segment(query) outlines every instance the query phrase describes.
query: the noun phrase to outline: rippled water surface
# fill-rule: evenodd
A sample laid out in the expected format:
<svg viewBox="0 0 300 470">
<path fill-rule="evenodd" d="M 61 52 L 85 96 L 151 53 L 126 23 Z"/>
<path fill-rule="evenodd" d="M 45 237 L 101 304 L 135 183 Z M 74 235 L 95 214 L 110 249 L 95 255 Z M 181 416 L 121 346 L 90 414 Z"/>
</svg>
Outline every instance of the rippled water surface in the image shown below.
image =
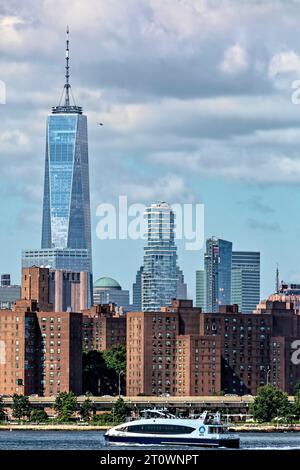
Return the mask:
<svg viewBox="0 0 300 470">
<path fill-rule="evenodd" d="M 0 430 L 0 450 L 94 450 L 123 449 L 145 448 L 145 446 L 114 446 L 105 444 L 103 431 L 22 431 L 20 430 L 6 431 Z M 300 449 L 300 433 L 240 433 L 241 449 Z M 147 448 L 160 449 L 170 449 L 170 447 L 162 446 L 146 446 Z"/>
</svg>

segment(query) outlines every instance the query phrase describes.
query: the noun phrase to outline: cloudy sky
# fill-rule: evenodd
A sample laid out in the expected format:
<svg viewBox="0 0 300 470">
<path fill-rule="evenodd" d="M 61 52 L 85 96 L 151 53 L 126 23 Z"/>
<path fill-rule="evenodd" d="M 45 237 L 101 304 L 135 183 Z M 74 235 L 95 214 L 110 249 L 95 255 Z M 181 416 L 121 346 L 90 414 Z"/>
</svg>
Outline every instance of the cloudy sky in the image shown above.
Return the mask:
<svg viewBox="0 0 300 470">
<path fill-rule="evenodd" d="M 300 0 L 276 0 L 85 0 L 2 0 L 0 7 L 0 79 L 6 84 L 6 104 L 0 104 L 0 272 L 11 272 L 15 281 L 19 281 L 21 248 L 40 247 L 41 219 L 46 119 L 52 105 L 58 104 L 64 81 L 64 45 L 66 24 L 70 26 L 71 52 L 71 84 L 76 103 L 82 105 L 88 117 L 89 135 L 94 261 L 94 277 L 109 275 L 119 280 L 124 288 L 130 288 L 142 259 L 142 241 L 99 241 L 96 236 L 96 207 L 103 202 L 117 204 L 119 195 L 126 194 L 131 202 L 147 203 L 160 199 L 175 203 L 205 203 L 205 236 L 215 235 L 232 241 L 236 250 L 260 250 L 262 254 L 262 296 L 273 292 L 276 263 L 280 265 L 281 277 L 288 281 L 300 281 L 299 219 L 300 205 L 300 131 L 300 105 L 292 103 L 293 81 L 300 80 Z M 194 294 L 195 270 L 203 265 L 203 251 L 187 251 L 179 243 L 179 261 L 188 282 L 190 295 Z M 103 128 L 96 125 L 97 121 L 104 122 Z"/>
</svg>

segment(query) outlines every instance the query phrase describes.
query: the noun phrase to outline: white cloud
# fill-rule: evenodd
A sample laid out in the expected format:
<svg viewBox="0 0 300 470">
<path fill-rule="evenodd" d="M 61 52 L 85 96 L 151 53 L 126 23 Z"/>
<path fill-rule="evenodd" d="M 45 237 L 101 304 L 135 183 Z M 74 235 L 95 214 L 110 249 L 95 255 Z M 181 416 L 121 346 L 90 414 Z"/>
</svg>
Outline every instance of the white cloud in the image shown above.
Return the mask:
<svg viewBox="0 0 300 470">
<path fill-rule="evenodd" d="M 300 74 L 300 56 L 293 51 L 287 51 L 285 52 L 281 52 L 273 56 L 270 61 L 268 71 L 270 78 L 273 78 L 281 74 L 287 74 L 296 72 Z"/>
<path fill-rule="evenodd" d="M 58 102 L 64 79 L 64 35 L 66 23 L 71 27 L 71 83 L 76 100 L 88 115 L 91 162 L 94 166 L 91 175 L 91 185 L 95 193 L 112 194 L 119 191 L 120 183 L 133 194 L 135 186 L 141 197 L 151 197 L 164 186 L 167 200 L 176 185 L 182 197 L 190 197 L 185 180 L 199 172 L 198 165 L 204 165 L 201 174 L 213 177 L 215 173 L 210 168 L 217 164 L 217 173 L 226 179 L 247 178 L 260 182 L 287 181 L 297 177 L 297 157 L 295 150 L 299 143 L 297 136 L 300 108 L 292 106 L 288 97 L 273 87 L 273 79 L 289 70 L 298 70 L 300 59 L 294 51 L 299 43 L 297 23 L 292 2 L 289 9 L 279 2 L 255 2 L 249 7 L 248 2 L 240 2 L 238 12 L 234 1 L 211 2 L 203 0 L 129 0 L 125 2 L 100 0 L 74 1 L 70 9 L 68 0 L 27 0 L 26 4 L 16 0 L 2 0 L 7 15 L 0 18 L 1 41 L 0 78 L 7 84 L 7 101 L 2 118 L 1 164 L 3 178 L 12 175 L 24 185 L 29 165 L 43 186 L 43 174 L 46 118 L 51 106 Z M 251 160 L 255 152 L 263 157 L 258 166 L 265 174 L 253 171 Z M 169 163 L 158 168 L 149 155 L 160 155 Z M 173 165 L 186 175 L 175 181 L 173 173 Z M 264 158 L 278 169 L 274 173 L 266 170 Z M 286 38 L 287 52 L 278 54 L 282 44 L 282 37 Z M 187 156 L 187 165 L 179 165 L 178 154 Z M 105 123 L 101 130 L 95 125 L 100 120 Z M 291 148 L 278 150 L 279 145 Z M 145 177 L 140 182 L 140 170 Z M 11 11 L 19 11 L 15 18 Z"/>
<path fill-rule="evenodd" d="M 137 180 L 119 184 L 119 194 L 126 194 L 131 201 L 139 203 L 155 201 L 160 200 L 164 200 L 168 202 L 192 202 L 194 199 L 194 194 L 189 188 L 184 177 L 169 173 L 155 179 L 144 178 Z"/>
<path fill-rule="evenodd" d="M 16 16 L 0 16 L 0 27 L 3 28 L 13 28 L 17 25 L 25 23 L 24 22 L 20 17 Z"/>
<path fill-rule="evenodd" d="M 248 149 L 243 149 L 231 147 L 227 142 L 221 142 L 218 144 L 209 144 L 193 152 L 184 152 L 172 153 L 164 152 L 153 154 L 149 157 L 154 163 L 168 167 L 172 165 L 174 169 L 176 168 L 185 174 L 195 177 L 199 176 L 209 178 L 214 178 L 221 177 L 226 180 L 241 181 L 251 184 L 252 183 L 268 184 L 279 183 L 300 183 L 300 159 L 266 150 Z"/>
<path fill-rule="evenodd" d="M 7 130 L 0 133 L 0 143 L 2 147 L 2 151 L 5 147 L 3 146 L 8 145 L 15 146 L 23 148 L 29 144 L 29 139 L 27 135 L 23 132 L 17 129 L 12 131 Z"/>
<path fill-rule="evenodd" d="M 227 49 L 224 55 L 224 57 L 220 65 L 220 69 L 224 74 L 231 75 L 235 75 L 245 71 L 248 67 L 248 59 L 246 50 L 238 44 L 235 44 Z"/>
</svg>

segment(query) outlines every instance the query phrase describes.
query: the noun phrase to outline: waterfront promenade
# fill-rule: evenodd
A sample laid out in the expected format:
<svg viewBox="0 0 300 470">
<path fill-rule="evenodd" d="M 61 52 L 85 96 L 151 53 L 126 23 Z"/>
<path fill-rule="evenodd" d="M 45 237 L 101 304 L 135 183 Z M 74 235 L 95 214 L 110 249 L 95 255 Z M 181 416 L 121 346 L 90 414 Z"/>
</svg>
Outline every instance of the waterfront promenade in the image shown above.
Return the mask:
<svg viewBox="0 0 300 470">
<path fill-rule="evenodd" d="M 248 396 L 206 396 L 178 397 L 160 397 L 150 396 L 122 397 L 125 402 L 128 406 L 141 408 L 148 407 L 168 407 L 179 408 L 184 410 L 199 409 L 222 409 L 237 410 L 237 412 L 247 412 L 251 403 L 253 403 L 255 397 L 246 395 Z M 88 398 L 93 402 L 97 410 L 104 410 L 111 407 L 118 399 L 118 396 L 89 396 Z M 33 408 L 47 407 L 52 408 L 55 401 L 56 396 L 46 397 L 29 396 L 29 400 Z M 13 402 L 12 397 L 4 397 L 3 402 L 6 407 L 11 407 Z M 77 403 L 81 404 L 86 400 L 87 396 L 77 396 Z M 289 401 L 293 402 L 294 397 L 290 396 Z"/>
</svg>

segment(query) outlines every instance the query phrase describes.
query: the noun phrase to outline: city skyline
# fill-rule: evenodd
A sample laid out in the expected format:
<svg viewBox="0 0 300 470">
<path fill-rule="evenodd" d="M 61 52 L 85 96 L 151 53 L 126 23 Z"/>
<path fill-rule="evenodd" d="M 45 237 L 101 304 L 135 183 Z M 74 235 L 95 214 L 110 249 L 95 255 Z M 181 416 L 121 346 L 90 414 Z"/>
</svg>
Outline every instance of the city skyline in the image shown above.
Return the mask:
<svg viewBox="0 0 300 470">
<path fill-rule="evenodd" d="M 138 267 L 143 244 L 137 241 L 100 241 L 95 236 L 96 206 L 101 202 L 116 202 L 116 195 L 127 194 L 130 201 L 148 203 L 161 199 L 171 202 L 201 201 L 205 203 L 205 238 L 211 234 L 233 241 L 236 250 L 261 251 L 262 285 L 261 297 L 265 298 L 274 288 L 275 269 L 278 261 L 282 277 L 288 282 L 299 282 L 300 274 L 298 270 L 300 255 L 291 251 L 290 235 L 300 229 L 292 216 L 299 211 L 295 193 L 299 179 L 297 152 L 300 108 L 291 103 L 292 82 L 300 76 L 298 44 L 299 36 L 293 4 L 287 9 L 280 5 L 274 10 L 268 1 L 263 11 L 258 4 L 253 8 L 243 3 L 238 16 L 232 9 L 232 1 L 218 6 L 205 6 L 202 13 L 194 8 L 193 2 L 174 5 L 172 22 L 168 10 L 154 4 L 149 11 L 143 9 L 144 2 L 133 2 L 131 11 L 136 15 L 124 15 L 123 6 L 101 4 L 101 14 L 97 8 L 94 19 L 74 8 L 72 12 L 62 7 L 59 23 L 42 9 L 32 9 L 32 18 L 22 7 L 14 17 L 11 13 L 16 2 L 2 3 L 3 21 L 1 25 L 3 55 L 0 72 L 7 89 L 7 103 L 1 106 L 1 197 L 5 202 L 0 209 L 3 230 L 0 235 L 1 272 L 11 272 L 14 284 L 20 281 L 20 251 L 27 246 L 39 246 L 40 237 L 42 185 L 44 166 L 44 120 L 49 106 L 57 100 L 57 91 L 61 86 L 61 70 L 63 59 L 58 53 L 66 23 L 70 24 L 73 54 L 77 62 L 74 66 L 75 99 L 84 105 L 90 124 L 90 152 L 93 171 L 91 184 L 93 245 L 95 278 L 106 275 L 117 279 L 126 290 L 130 288 Z M 202 267 L 203 249 L 198 253 L 186 252 L 179 242 L 178 253 L 189 290 L 188 297 L 195 298 L 194 281 L 195 271 Z M 274 26 L 268 32 L 272 39 L 267 47 L 257 48 L 266 41 L 266 32 L 255 19 L 260 18 L 262 23 L 268 16 Z M 124 252 L 130 252 L 125 273 L 121 261 Z M 204 36 L 198 35 L 204 18 L 208 18 Z M 171 76 L 168 72 L 172 63 L 178 73 Z M 209 15 L 217 15 L 219 22 L 216 27 Z M 19 70 L 19 80 L 11 80 L 15 70 Z M 279 27 L 286 44 L 275 33 Z M 216 194 L 216 186 L 222 197 L 222 206 Z M 133 44 L 141 44 L 142 56 Z M 14 248 L 12 253 L 6 249 L 9 242 Z M 122 40 L 118 40 L 114 34 L 117 29 Z M 290 19 L 288 31 L 284 18 Z M 158 36 L 163 36 L 165 50 Z M 187 28 L 182 30 L 182 17 Z M 98 121 L 104 123 L 103 127 L 96 126 Z M 288 247 L 283 254 L 281 245 Z"/>
</svg>

